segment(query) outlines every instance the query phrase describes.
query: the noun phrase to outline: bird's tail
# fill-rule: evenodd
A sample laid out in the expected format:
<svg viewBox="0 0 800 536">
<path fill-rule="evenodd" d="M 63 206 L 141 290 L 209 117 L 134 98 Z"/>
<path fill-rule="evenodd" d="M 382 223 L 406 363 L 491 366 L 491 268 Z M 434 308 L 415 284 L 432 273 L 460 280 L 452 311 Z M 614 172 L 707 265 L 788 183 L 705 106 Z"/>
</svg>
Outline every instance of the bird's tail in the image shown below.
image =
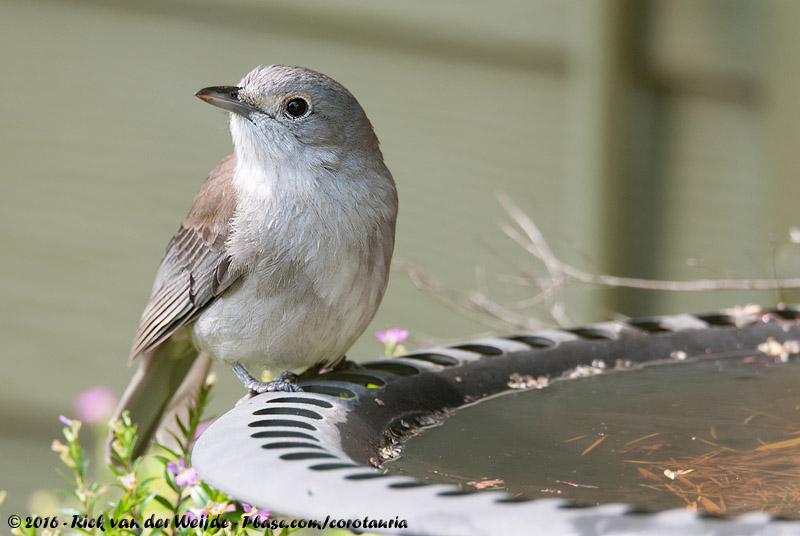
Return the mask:
<svg viewBox="0 0 800 536">
<path fill-rule="evenodd" d="M 159 439 L 170 434 L 162 434 L 159 425 L 163 422 L 162 429 L 176 431 L 175 415 L 185 420 L 190 405 L 194 404 L 210 368 L 211 360 L 207 353 L 198 352 L 189 337 L 173 336 L 151 351 L 143 353 L 140 357 L 139 366 L 124 393 L 115 411 L 113 418 L 119 419 L 125 410 L 129 411 L 132 422 L 137 425 L 137 439 L 132 456 L 137 457 L 144 453 L 158 431 Z M 107 463 L 113 460 L 112 451 L 113 433 L 110 432 L 105 445 L 105 455 Z"/>
</svg>

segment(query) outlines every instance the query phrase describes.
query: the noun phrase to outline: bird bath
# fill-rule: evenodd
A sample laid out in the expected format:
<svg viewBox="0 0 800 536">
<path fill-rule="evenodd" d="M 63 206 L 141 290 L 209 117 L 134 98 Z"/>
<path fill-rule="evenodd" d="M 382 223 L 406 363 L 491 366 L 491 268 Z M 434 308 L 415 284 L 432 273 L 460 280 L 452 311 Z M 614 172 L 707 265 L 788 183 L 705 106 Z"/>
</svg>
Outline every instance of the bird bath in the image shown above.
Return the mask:
<svg viewBox="0 0 800 536">
<path fill-rule="evenodd" d="M 754 528 L 766 534 L 789 534 L 799 529 L 797 521 L 772 521 L 768 513 L 740 515 L 757 509 L 796 519 L 798 436 L 797 406 L 800 365 L 794 358 L 800 333 L 797 309 L 745 315 L 678 315 L 481 340 L 372 362 L 359 369 L 327 374 L 303 384 L 303 393 L 267 393 L 247 401 L 217 420 L 199 440 L 192 458 L 201 478 L 240 500 L 299 518 L 405 519 L 412 534 L 526 533 L 535 525 L 538 535 L 593 529 L 603 534 L 645 530 L 652 534 L 703 534 L 711 530 Z M 686 510 L 688 505 L 713 514 L 740 516 L 733 519 L 710 519 Z"/>
</svg>

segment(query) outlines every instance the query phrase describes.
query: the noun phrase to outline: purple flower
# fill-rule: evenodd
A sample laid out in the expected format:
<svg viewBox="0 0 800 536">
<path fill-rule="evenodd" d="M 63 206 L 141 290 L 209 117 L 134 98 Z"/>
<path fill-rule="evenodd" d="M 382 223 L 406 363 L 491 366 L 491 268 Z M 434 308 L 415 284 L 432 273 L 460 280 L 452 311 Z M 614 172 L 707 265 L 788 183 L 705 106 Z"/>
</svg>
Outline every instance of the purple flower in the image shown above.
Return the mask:
<svg viewBox="0 0 800 536">
<path fill-rule="evenodd" d="M 204 522 L 208 516 L 206 512 L 201 509 L 189 509 L 182 514 L 181 513 L 184 524 L 188 521 L 195 521 Z"/>
<path fill-rule="evenodd" d="M 181 487 L 193 485 L 198 479 L 194 468 L 186 468 L 184 458 L 179 458 L 177 463 L 173 462 L 168 462 L 167 467 L 168 471 L 174 475 L 175 475 L 175 483 Z"/>
<path fill-rule="evenodd" d="M 63 415 L 60 415 L 58 418 L 60 422 L 67 426 L 71 426 L 73 422 L 72 420 L 68 418 Z"/>
<path fill-rule="evenodd" d="M 407 338 L 409 333 L 408 330 L 397 328 L 392 328 L 385 331 L 379 331 L 374 334 L 379 340 L 385 344 L 396 344 L 405 341 Z"/>
<path fill-rule="evenodd" d="M 268 519 L 270 515 L 270 511 L 266 509 L 262 509 L 258 510 L 254 507 L 246 503 L 242 503 L 242 507 L 245 513 L 249 515 L 251 519 L 256 520 L 262 523 Z"/>
<path fill-rule="evenodd" d="M 104 386 L 94 386 L 82 392 L 76 399 L 74 405 L 74 409 L 78 419 L 82 421 L 91 423 L 103 421 L 111 416 L 117 403 L 117 398 L 113 391 L 109 388 Z"/>
</svg>

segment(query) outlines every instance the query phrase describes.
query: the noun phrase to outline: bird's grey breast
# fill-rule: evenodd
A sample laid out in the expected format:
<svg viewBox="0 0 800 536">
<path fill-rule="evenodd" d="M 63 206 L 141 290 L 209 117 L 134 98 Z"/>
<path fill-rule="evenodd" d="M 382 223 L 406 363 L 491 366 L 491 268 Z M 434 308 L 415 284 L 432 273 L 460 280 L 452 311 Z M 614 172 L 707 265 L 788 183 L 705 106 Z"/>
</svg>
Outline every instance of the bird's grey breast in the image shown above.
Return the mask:
<svg viewBox="0 0 800 536">
<path fill-rule="evenodd" d="M 370 273 L 377 279 L 385 279 L 393 247 L 396 201 L 393 192 L 376 191 L 371 181 L 354 181 L 345 189 L 326 177 L 289 177 L 279 179 L 267 188 L 244 185 L 239 192 L 241 199 L 234 218 L 228 248 L 237 263 L 243 263 L 263 280 L 265 293 L 309 287 L 327 304 L 335 303 L 355 285 L 370 283 Z"/>
<path fill-rule="evenodd" d="M 196 334 L 211 344 L 210 350 L 225 361 L 243 363 L 255 361 L 270 368 L 295 368 L 336 361 L 353 344 L 375 314 L 386 287 L 394 239 L 396 196 L 391 178 L 380 177 L 378 188 L 373 180 L 356 180 L 344 189 L 331 178 L 283 176 L 276 180 L 254 180 L 253 176 L 236 178 L 238 202 L 227 247 L 236 269 L 245 275 L 237 286 L 230 289 L 197 325 Z M 267 355 L 270 363 L 262 363 Z"/>
</svg>

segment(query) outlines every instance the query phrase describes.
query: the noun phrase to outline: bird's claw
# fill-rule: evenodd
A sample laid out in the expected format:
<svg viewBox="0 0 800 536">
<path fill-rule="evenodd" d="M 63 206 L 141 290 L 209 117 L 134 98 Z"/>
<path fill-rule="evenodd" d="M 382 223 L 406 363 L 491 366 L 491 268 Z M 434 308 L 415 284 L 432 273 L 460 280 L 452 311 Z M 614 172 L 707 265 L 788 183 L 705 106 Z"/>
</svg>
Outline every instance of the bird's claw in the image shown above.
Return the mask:
<svg viewBox="0 0 800 536">
<path fill-rule="evenodd" d="M 248 396 L 251 397 L 266 392 L 301 392 L 302 388 L 298 385 L 299 377 L 294 373 L 287 371 L 281 373 L 279 377 L 273 381 L 265 382 L 258 381 L 253 377 L 240 365 L 236 365 L 232 368 L 244 385 L 248 390 Z"/>
<path fill-rule="evenodd" d="M 304 390 L 296 383 L 278 380 L 274 380 L 269 382 L 255 382 L 246 386 L 248 389 L 251 395 L 260 394 L 266 392 L 301 392 Z"/>
</svg>

